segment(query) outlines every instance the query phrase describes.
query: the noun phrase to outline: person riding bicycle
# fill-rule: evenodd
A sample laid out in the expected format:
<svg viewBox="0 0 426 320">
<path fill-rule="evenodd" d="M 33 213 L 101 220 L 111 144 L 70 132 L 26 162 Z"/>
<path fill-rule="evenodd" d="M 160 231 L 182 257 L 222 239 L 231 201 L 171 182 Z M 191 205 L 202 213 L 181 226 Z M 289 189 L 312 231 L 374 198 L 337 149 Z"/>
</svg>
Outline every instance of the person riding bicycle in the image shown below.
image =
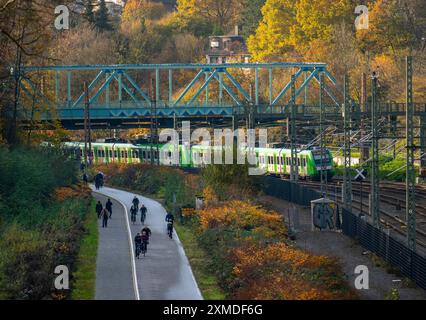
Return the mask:
<svg viewBox="0 0 426 320">
<path fill-rule="evenodd" d="M 132 201 L 133 204 L 138 211 L 139 204 L 139 200 L 136 195 L 135 195 Z"/>
<path fill-rule="evenodd" d="M 134 240 L 135 242 L 135 255 L 138 260 L 139 258 L 141 250 L 142 252 L 142 247 L 143 239 L 140 233 L 138 233 L 135 238 Z"/>
<path fill-rule="evenodd" d="M 147 251 L 147 247 L 149 243 L 149 236 L 147 232 L 142 232 L 141 238 L 142 242 L 142 252 L 145 256 L 145 254 Z"/>
<path fill-rule="evenodd" d="M 146 218 L 147 209 L 142 203 L 141 209 L 140 207 L 141 215 L 141 223 L 143 224 L 145 222 Z"/>
<path fill-rule="evenodd" d="M 142 235 L 143 233 L 147 233 L 145 234 L 149 237 L 148 238 L 152 235 L 152 233 L 149 227 L 147 226 L 145 226 L 141 231 Z"/>
<path fill-rule="evenodd" d="M 131 220 L 133 224 L 136 222 L 136 218 L 138 210 L 135 205 L 132 205 L 131 209 L 130 210 L 131 216 Z"/>
<path fill-rule="evenodd" d="M 172 238 L 173 228 L 174 221 L 174 217 L 173 214 L 169 213 L 168 213 L 165 219 L 165 220 L 167 223 L 167 231 L 170 238 Z"/>
</svg>

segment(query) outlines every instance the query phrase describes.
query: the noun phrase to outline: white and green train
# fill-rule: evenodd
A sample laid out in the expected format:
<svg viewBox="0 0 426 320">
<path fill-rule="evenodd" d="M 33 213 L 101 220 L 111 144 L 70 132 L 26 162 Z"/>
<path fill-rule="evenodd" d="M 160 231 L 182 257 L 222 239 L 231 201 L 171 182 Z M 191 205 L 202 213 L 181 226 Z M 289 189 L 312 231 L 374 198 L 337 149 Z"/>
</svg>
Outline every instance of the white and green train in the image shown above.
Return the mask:
<svg viewBox="0 0 426 320">
<path fill-rule="evenodd" d="M 200 168 L 210 164 L 214 156 L 215 147 L 210 147 L 199 145 L 194 145 L 190 147 L 179 145 L 179 155 L 174 154 L 174 150 L 173 146 L 166 144 L 155 145 L 145 144 L 140 144 L 136 145 L 123 143 L 92 143 L 92 156 L 94 164 L 111 163 L 133 164 L 157 162 L 160 156 L 161 165 L 172 166 L 174 157 L 179 160 L 179 166 L 185 168 Z M 333 176 L 333 160 L 331 152 L 327 149 L 323 154 L 323 160 L 321 164 L 321 150 L 305 150 L 298 152 L 297 156 L 299 176 L 303 178 L 319 179 L 321 168 L 327 171 L 327 177 Z M 259 161 L 259 167 L 265 170 L 268 174 L 281 175 L 290 175 L 291 159 L 291 150 L 279 148 L 255 148 L 254 151 Z M 73 151 L 74 154 L 81 157 L 84 152 L 84 143 L 76 142 L 66 142 L 63 147 Z M 150 159 L 152 154 L 154 159 Z"/>
</svg>

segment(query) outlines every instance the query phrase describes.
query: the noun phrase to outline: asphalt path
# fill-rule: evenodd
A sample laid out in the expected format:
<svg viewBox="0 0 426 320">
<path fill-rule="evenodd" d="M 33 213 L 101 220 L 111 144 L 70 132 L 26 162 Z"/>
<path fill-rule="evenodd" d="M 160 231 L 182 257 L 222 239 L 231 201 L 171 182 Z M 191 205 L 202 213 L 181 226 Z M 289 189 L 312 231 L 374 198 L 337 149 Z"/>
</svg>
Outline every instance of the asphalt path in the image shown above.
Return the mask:
<svg viewBox="0 0 426 320">
<path fill-rule="evenodd" d="M 167 236 L 165 217 L 167 213 L 160 203 L 139 195 L 140 205 L 144 204 L 147 208 L 147 217 L 144 226 L 140 221 L 140 211 L 137 217 L 137 222 L 134 226 L 130 221 L 130 208 L 135 194 L 110 188 L 103 188 L 93 194 L 104 206 L 108 196 L 113 202 L 113 217 L 108 223 L 108 228 L 103 228 L 99 220 L 100 234 L 97 264 L 96 299 L 103 300 L 201 300 L 202 296 L 196 282 L 184 250 L 178 236 L 175 231 L 172 240 Z M 146 256 L 135 260 L 133 238 L 146 226 L 150 227 L 152 234 Z"/>
</svg>

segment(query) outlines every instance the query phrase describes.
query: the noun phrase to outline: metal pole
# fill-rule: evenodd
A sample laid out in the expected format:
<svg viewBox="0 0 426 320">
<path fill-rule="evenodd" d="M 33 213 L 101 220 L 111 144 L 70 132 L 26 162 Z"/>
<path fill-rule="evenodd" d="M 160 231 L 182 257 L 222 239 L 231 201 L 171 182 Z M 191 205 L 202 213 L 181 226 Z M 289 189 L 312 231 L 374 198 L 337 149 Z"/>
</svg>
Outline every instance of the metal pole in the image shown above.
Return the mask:
<svg viewBox="0 0 426 320">
<path fill-rule="evenodd" d="M 363 179 L 361 179 L 360 184 L 360 211 L 362 215 L 363 212 Z"/>
<path fill-rule="evenodd" d="M 423 181 L 423 183 L 426 176 L 426 125 L 426 104 L 425 104 L 423 112 L 424 115 L 420 117 L 420 154 L 422 158 L 421 157 L 420 163 L 421 161 L 420 170 L 420 176 Z"/>
<path fill-rule="evenodd" d="M 296 93 L 295 84 L 295 77 L 296 76 L 292 75 L 291 96 L 291 117 L 290 130 L 291 156 L 290 179 L 291 181 L 296 183 L 298 180 L 298 173 L 297 154 L 296 135 L 297 137 L 296 114 L 296 104 L 295 91 Z"/>
<path fill-rule="evenodd" d="M 328 197 L 327 196 L 327 173 L 324 166 L 324 159 L 325 155 L 324 153 L 325 149 L 324 128 L 324 108 L 323 104 L 324 84 L 324 73 L 320 72 L 319 76 L 320 80 L 319 106 L 320 108 L 320 169 L 321 189 L 321 193 L 324 198 Z"/>
<path fill-rule="evenodd" d="M 151 98 L 150 109 L 150 156 L 151 164 L 153 167 L 154 163 L 154 152 L 153 148 L 154 140 L 154 102 L 155 98 L 154 87 L 154 79 L 151 78 L 150 93 Z"/>
<path fill-rule="evenodd" d="M 87 84 L 87 82 L 84 83 L 85 101 L 85 119 L 84 123 L 85 131 L 85 166 L 92 165 L 92 149 L 91 134 L 90 113 L 90 105 L 89 92 Z M 88 145 L 88 151 L 87 148 L 87 143 Z"/>
<path fill-rule="evenodd" d="M 380 227 L 380 194 L 379 183 L 380 185 L 379 176 L 379 142 L 378 121 L 377 88 L 378 80 L 375 72 L 373 72 L 372 79 L 372 103 L 371 107 L 372 119 L 372 131 L 373 135 L 372 140 L 372 149 L 371 176 L 371 205 L 370 209 L 373 222 L 374 226 Z"/>
<path fill-rule="evenodd" d="M 414 115 L 413 92 L 413 78 L 412 57 L 409 55 L 406 59 L 406 165 L 407 163 L 406 172 L 406 208 L 407 230 L 407 236 L 408 246 L 411 250 L 416 251 L 416 201 L 416 192 L 415 188 L 416 184 L 415 177 L 415 168 L 414 164 L 415 160 L 414 154 L 416 148 L 414 144 Z"/>
<path fill-rule="evenodd" d="M 351 165 L 351 122 L 351 102 L 349 98 L 349 82 L 347 74 L 345 74 L 344 83 L 344 146 L 344 175 L 343 186 L 344 190 L 343 195 L 343 201 L 345 209 L 352 211 L 352 188 Z"/>
<path fill-rule="evenodd" d="M 362 75 L 361 84 L 361 111 L 361 140 L 366 134 L 366 120 L 364 119 L 364 115 L 367 111 L 367 76 L 364 72 Z M 363 162 L 367 161 L 370 157 L 369 156 L 369 147 L 365 142 L 361 142 L 361 156 L 362 162 Z"/>
<path fill-rule="evenodd" d="M 84 134 L 85 138 L 84 149 L 84 160 L 85 168 L 89 167 L 88 166 L 88 115 L 88 91 L 87 82 L 84 82 L 84 91 L 85 99 L 84 118 Z"/>
</svg>

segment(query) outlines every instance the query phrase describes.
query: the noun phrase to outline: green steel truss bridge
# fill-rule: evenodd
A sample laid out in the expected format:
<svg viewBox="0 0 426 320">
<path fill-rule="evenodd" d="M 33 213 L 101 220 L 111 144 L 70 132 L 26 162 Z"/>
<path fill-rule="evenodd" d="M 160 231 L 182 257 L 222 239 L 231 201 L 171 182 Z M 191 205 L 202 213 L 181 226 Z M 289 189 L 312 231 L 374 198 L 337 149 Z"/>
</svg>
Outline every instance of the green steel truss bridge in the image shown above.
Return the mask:
<svg viewBox="0 0 426 320">
<path fill-rule="evenodd" d="M 288 119 L 291 115 L 291 104 L 294 96 L 297 119 L 309 121 L 319 119 L 319 101 L 309 101 L 309 91 L 319 91 L 320 76 L 325 78 L 320 98 L 324 117 L 331 120 L 342 119 L 344 98 L 343 85 L 339 85 L 324 63 L 283 63 L 215 64 L 173 64 L 127 65 L 51 66 L 38 67 L 34 66 L 23 66 L 19 72 L 10 71 L 20 80 L 20 112 L 23 123 L 44 122 L 59 120 L 66 129 L 81 129 L 84 125 L 84 118 L 88 115 L 93 128 L 133 128 L 148 127 L 155 116 L 159 128 L 172 127 L 176 120 L 190 120 L 194 123 L 217 125 L 228 125 L 230 121 L 250 118 L 252 122 L 258 125 L 274 125 L 279 120 Z M 380 105 L 379 110 L 381 116 L 405 116 L 405 104 L 387 103 Z M 371 112 L 368 104 L 364 110 L 352 103 L 352 118 L 356 120 L 370 116 Z M 425 104 L 415 104 L 414 116 L 426 116 Z M 85 82 L 88 88 L 86 100 Z M 89 110 L 85 116 L 86 104 Z"/>
<path fill-rule="evenodd" d="M 248 64 L 163 64 L 151 65 L 111 65 L 22 67 L 19 74 L 14 75 L 20 78 L 21 100 L 26 101 L 25 105 L 32 105 L 34 110 L 44 110 L 39 118 L 40 121 L 60 120 L 64 126 L 70 129 L 81 128 L 85 117 L 85 107 L 88 101 L 91 122 L 94 126 L 105 127 L 140 127 L 142 122 L 157 116 L 159 120 L 159 127 L 169 127 L 176 118 L 196 121 L 210 119 L 214 122 L 219 122 L 225 119 L 251 114 L 260 121 L 268 121 L 285 118 L 290 114 L 291 88 L 295 85 L 295 98 L 304 102 L 299 113 L 309 117 L 318 112 L 316 103 L 308 104 L 308 92 L 315 89 L 312 82 L 319 83 L 321 75 L 325 78 L 324 95 L 328 103 L 328 113 L 340 113 L 342 94 L 338 87 L 336 80 L 330 73 L 325 63 L 250 63 Z M 23 121 L 33 120 L 31 108 L 21 108 Z M 84 86 L 85 82 L 88 88 L 87 101 Z"/>
</svg>

